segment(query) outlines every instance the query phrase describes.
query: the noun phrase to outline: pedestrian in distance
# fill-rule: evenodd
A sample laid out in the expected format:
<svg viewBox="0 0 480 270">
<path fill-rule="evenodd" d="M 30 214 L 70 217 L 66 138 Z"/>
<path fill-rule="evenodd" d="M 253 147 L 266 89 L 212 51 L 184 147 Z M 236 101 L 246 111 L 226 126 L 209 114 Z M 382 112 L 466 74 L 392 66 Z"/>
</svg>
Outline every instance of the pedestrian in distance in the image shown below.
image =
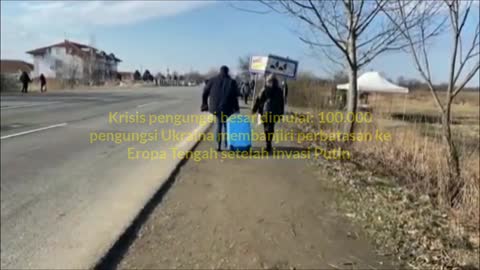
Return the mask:
<svg viewBox="0 0 480 270">
<path fill-rule="evenodd" d="M 249 83 L 249 87 L 251 95 L 255 95 L 256 91 L 255 93 L 256 82 L 253 78 Z M 255 99 L 255 96 L 252 97 Z"/>
<path fill-rule="evenodd" d="M 253 91 L 254 91 L 256 84 L 255 80 L 252 79 L 250 82 L 250 90 Z"/>
<path fill-rule="evenodd" d="M 248 99 L 250 95 L 250 86 L 248 82 L 243 82 L 242 85 L 242 94 L 244 101 L 245 105 L 248 105 Z"/>
<path fill-rule="evenodd" d="M 267 78 L 265 86 L 262 90 L 259 95 L 255 100 L 254 105 L 252 109 L 252 114 L 258 113 L 261 115 L 261 119 L 264 126 L 264 130 L 266 139 L 266 151 L 272 154 L 272 144 L 274 133 L 275 125 L 280 119 L 284 113 L 284 101 L 283 92 L 275 75 L 271 74 Z"/>
<path fill-rule="evenodd" d="M 241 95 L 243 98 L 243 86 L 244 82 L 243 81 L 239 81 L 238 83 L 238 87 Z"/>
<path fill-rule="evenodd" d="M 28 85 L 31 81 L 31 80 L 27 72 L 23 71 L 21 74 L 20 79 L 21 84 L 22 82 L 22 88 L 21 92 L 23 93 L 27 93 L 28 91 Z"/>
<path fill-rule="evenodd" d="M 45 92 L 47 91 L 46 80 L 46 79 L 43 73 L 42 73 L 39 78 L 40 80 L 40 90 L 41 92 Z"/>
<path fill-rule="evenodd" d="M 228 66 L 222 66 L 218 75 L 208 80 L 203 90 L 201 111 L 208 111 L 216 116 L 216 131 L 215 135 L 217 144 L 217 151 L 221 151 L 222 138 L 224 142 L 225 148 L 227 148 L 227 142 L 225 134 L 226 133 L 226 121 L 229 116 L 239 111 L 239 106 L 238 99 L 240 92 L 236 81 L 230 77 Z M 225 131 L 225 133 L 221 131 Z"/>
</svg>

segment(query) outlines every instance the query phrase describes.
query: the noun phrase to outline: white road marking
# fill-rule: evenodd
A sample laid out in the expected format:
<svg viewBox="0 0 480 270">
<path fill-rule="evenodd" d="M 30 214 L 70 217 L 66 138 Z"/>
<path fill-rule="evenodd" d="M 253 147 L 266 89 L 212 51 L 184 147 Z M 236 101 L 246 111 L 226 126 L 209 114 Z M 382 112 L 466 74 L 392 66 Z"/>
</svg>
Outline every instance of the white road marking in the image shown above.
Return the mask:
<svg viewBox="0 0 480 270">
<path fill-rule="evenodd" d="M 59 103 L 61 102 L 47 102 L 49 103 L 33 104 L 18 105 L 8 106 L 1 106 L 0 109 L 3 110 L 12 109 L 23 108 L 32 107 L 43 106 L 55 104 Z"/>
<path fill-rule="evenodd" d="M 62 124 L 57 124 L 45 127 L 35 129 L 21 132 L 4 136 L 0 137 L 1 140 L 18 136 L 20 136 L 32 133 L 49 129 L 66 126 L 68 124 L 66 123 L 60 123 Z"/>
<path fill-rule="evenodd" d="M 143 104 L 137 106 L 137 108 L 145 107 L 151 105 L 158 103 L 156 102 L 151 102 Z"/>
</svg>

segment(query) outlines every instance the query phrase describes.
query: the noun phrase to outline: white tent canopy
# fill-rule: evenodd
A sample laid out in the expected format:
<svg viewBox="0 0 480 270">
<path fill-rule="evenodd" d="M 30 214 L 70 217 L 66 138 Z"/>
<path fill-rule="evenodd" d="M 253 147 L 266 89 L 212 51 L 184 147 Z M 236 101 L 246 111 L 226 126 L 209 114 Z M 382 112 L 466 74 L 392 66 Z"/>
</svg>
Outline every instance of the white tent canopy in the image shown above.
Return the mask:
<svg viewBox="0 0 480 270">
<path fill-rule="evenodd" d="M 379 72 L 366 72 L 357 78 L 358 90 L 360 92 L 372 92 L 395 93 L 408 93 L 410 89 L 396 85 L 390 82 L 386 79 L 381 76 Z M 341 84 L 337 85 L 337 89 L 348 90 L 350 84 L 346 83 L 347 84 Z"/>
</svg>

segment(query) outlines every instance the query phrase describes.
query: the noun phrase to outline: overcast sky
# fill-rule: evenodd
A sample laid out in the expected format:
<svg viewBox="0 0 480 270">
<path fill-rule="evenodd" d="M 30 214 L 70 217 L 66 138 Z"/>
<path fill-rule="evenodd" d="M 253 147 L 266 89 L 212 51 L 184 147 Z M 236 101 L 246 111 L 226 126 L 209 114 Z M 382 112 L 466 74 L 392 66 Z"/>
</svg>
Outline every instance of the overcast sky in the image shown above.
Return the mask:
<svg viewBox="0 0 480 270">
<path fill-rule="evenodd" d="M 148 69 L 153 72 L 166 72 L 166 68 L 183 72 L 193 69 L 204 72 L 226 63 L 235 71 L 239 56 L 251 54 L 259 55 L 272 54 L 289 57 L 300 61 L 300 69 L 324 76 L 330 76 L 337 68 L 320 55 L 313 53 L 298 37 L 299 24 L 292 19 L 275 13 L 263 14 L 249 13 L 233 8 L 231 3 L 215 1 L 39 1 L 1 1 L 1 59 L 23 59 L 31 62 L 32 58 L 25 51 L 57 43 L 65 39 L 93 45 L 98 48 L 113 53 L 123 60 L 120 66 L 120 70 Z M 419 78 L 408 54 L 395 53 L 382 56 L 364 69 L 382 71 L 389 78 L 396 79 L 400 76 L 411 78 Z M 447 34 L 433 41 L 429 51 L 432 61 L 432 73 L 437 82 L 445 81 L 448 75 L 448 59 L 450 44 Z M 472 32 L 478 22 L 478 11 L 472 14 L 474 20 L 468 21 L 467 30 Z M 478 75 L 469 85 L 478 85 Z M 249 7 L 264 9 L 250 2 Z"/>
</svg>

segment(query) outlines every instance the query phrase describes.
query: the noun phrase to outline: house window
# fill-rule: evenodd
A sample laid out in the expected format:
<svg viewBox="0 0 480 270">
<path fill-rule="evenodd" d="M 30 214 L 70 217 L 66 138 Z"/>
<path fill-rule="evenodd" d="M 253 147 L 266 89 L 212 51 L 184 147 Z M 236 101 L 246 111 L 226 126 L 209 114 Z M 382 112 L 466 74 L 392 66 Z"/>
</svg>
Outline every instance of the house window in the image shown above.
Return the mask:
<svg viewBox="0 0 480 270">
<path fill-rule="evenodd" d="M 62 69 L 63 67 L 63 62 L 60 60 L 55 60 L 55 67 L 58 71 L 58 69 Z"/>
</svg>

